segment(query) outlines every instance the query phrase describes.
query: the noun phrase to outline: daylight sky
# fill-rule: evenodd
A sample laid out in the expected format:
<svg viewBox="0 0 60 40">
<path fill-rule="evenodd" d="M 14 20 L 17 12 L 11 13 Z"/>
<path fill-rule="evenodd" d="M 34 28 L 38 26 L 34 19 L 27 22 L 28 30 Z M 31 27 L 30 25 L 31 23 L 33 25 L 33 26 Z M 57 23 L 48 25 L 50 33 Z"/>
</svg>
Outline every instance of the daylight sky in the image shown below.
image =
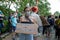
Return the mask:
<svg viewBox="0 0 60 40">
<path fill-rule="evenodd" d="M 50 4 L 51 10 L 50 10 L 52 13 L 53 15 L 55 11 L 59 11 L 60 13 L 60 0 L 48 0 L 51 5 Z"/>
</svg>

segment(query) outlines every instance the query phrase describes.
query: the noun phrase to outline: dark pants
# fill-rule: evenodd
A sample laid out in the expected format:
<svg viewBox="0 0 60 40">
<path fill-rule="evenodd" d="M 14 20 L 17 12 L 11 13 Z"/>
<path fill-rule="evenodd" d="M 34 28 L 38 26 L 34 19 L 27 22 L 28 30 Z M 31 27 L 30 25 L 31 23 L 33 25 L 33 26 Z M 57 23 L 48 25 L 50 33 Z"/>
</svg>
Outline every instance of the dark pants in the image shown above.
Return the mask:
<svg viewBox="0 0 60 40">
<path fill-rule="evenodd" d="M 45 31 L 51 31 L 49 30 L 50 26 L 51 25 L 45 25 L 47 26 L 43 26 L 43 34 L 47 32 Z"/>
<path fill-rule="evenodd" d="M 10 34 L 11 32 L 15 32 L 16 28 L 15 26 L 10 26 L 9 30 Z"/>
<path fill-rule="evenodd" d="M 17 22 L 20 23 L 20 17 L 19 15 Z"/>
<path fill-rule="evenodd" d="M 55 25 L 55 37 L 57 38 L 58 36 L 58 40 L 60 40 L 60 27 L 59 29 L 57 25 Z"/>
<path fill-rule="evenodd" d="M 0 23 L 0 36 L 1 34 L 1 30 L 3 27 L 3 23 Z"/>
<path fill-rule="evenodd" d="M 0 28 L 4 27 L 3 26 L 3 23 L 0 23 Z"/>
<path fill-rule="evenodd" d="M 12 32 L 15 32 L 16 28 L 15 26 L 12 26 Z"/>
<path fill-rule="evenodd" d="M 9 30 L 8 30 L 10 33 L 14 31 L 15 31 L 16 27 L 14 26 L 9 22 L 8 21 Z"/>
<path fill-rule="evenodd" d="M 58 38 L 59 40 L 60 38 L 60 29 L 59 27 L 56 31 Z"/>
</svg>

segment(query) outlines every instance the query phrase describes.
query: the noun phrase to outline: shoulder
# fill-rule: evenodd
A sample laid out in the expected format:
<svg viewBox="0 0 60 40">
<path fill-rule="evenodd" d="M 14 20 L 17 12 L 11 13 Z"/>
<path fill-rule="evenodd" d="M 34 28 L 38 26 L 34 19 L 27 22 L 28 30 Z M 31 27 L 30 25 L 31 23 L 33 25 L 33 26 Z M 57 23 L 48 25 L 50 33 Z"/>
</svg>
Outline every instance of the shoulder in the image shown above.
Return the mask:
<svg viewBox="0 0 60 40">
<path fill-rule="evenodd" d="M 36 19 L 33 17 L 31 16 L 29 17 L 32 22 L 35 23 L 36 23 Z"/>
<path fill-rule="evenodd" d="M 29 16 L 29 19 L 33 19 L 33 17 L 31 16 Z"/>
<path fill-rule="evenodd" d="M 37 14 L 31 14 L 31 16 L 35 17 L 39 17 L 39 15 Z"/>
</svg>

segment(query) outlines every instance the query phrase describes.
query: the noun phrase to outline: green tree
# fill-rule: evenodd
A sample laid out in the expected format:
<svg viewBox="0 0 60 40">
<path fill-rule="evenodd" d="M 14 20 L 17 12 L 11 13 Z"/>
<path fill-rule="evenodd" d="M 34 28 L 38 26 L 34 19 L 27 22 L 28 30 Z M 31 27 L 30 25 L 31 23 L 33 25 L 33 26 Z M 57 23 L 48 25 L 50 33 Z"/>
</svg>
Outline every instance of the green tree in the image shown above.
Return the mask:
<svg viewBox="0 0 60 40">
<path fill-rule="evenodd" d="M 39 0 L 40 3 L 38 4 L 39 10 L 40 15 L 44 15 L 47 16 L 51 14 L 52 13 L 48 11 L 50 11 L 50 6 L 49 8 L 50 4 L 47 0 Z"/>
<path fill-rule="evenodd" d="M 39 0 L 38 3 L 39 1 L 38 5 L 39 9 L 39 14 L 41 15 L 45 15 L 46 16 L 51 15 L 51 12 L 49 12 L 51 8 L 50 7 L 50 3 L 46 0 Z M 31 4 L 29 5 L 32 6 L 36 5 L 36 0 L 21 0 L 17 2 L 15 1 L 17 0 L 8 0 L 9 3 L 10 1 L 13 2 L 14 1 L 17 5 L 18 6 L 20 7 L 18 9 L 21 13 L 23 11 L 27 3 Z"/>
<path fill-rule="evenodd" d="M 54 14 L 55 16 L 59 16 L 60 14 L 59 10 L 58 12 L 57 10 Z"/>
<path fill-rule="evenodd" d="M 51 8 L 50 7 L 50 3 L 46 0 L 39 0 L 39 5 L 38 3 L 39 10 L 39 14 L 42 15 L 46 16 L 51 15 L 51 12 L 49 12 Z M 30 3 L 30 6 L 32 6 L 36 5 L 36 1 L 34 0 L 22 0 L 20 3 L 21 7 L 19 9 L 21 12 L 23 10 L 27 3 Z"/>
</svg>

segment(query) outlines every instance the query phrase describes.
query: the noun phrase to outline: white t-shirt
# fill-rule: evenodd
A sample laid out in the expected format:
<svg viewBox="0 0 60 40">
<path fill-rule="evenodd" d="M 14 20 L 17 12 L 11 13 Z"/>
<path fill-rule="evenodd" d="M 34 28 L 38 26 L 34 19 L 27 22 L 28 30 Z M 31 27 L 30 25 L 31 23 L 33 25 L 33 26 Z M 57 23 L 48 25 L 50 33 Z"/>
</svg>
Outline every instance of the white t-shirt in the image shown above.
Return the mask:
<svg viewBox="0 0 60 40">
<path fill-rule="evenodd" d="M 42 26 L 42 22 L 38 14 L 37 14 L 33 12 L 32 11 L 31 15 L 35 20 L 38 25 L 41 26 Z"/>
</svg>

